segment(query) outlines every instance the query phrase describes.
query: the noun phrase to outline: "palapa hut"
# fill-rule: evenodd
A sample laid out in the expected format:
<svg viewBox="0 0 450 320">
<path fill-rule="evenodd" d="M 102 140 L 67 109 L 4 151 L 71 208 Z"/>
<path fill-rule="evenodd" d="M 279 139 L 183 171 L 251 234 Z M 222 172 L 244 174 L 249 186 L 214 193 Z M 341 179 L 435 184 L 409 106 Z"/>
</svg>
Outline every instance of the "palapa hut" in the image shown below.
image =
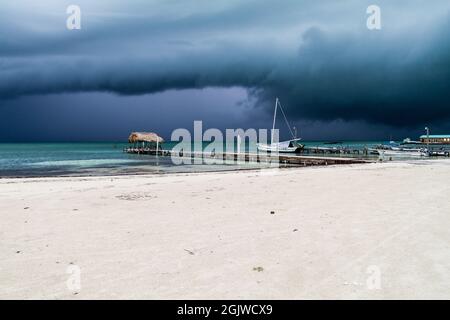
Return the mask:
<svg viewBox="0 0 450 320">
<path fill-rule="evenodd" d="M 157 133 L 149 132 L 132 132 L 128 139 L 128 143 L 136 145 L 142 143 L 142 148 L 146 148 L 157 147 L 154 149 L 159 150 L 160 148 L 160 144 L 164 143 L 164 139 L 156 134 Z"/>
</svg>

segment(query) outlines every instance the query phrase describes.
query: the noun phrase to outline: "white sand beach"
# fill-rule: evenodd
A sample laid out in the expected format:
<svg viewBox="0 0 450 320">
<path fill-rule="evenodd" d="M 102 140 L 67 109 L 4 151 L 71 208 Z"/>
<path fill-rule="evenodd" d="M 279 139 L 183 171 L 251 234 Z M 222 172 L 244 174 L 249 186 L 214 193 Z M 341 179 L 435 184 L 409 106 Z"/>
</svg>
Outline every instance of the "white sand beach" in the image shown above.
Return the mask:
<svg viewBox="0 0 450 320">
<path fill-rule="evenodd" d="M 314 298 L 337 299 L 360 298 L 365 299 L 450 298 L 450 160 L 402 163 L 385 163 L 239 172 L 108 177 L 0 179 L 0 298 L 41 299 L 308 299 Z M 71 266 L 79 267 L 81 288 L 74 288 L 66 285 L 73 275 Z"/>
</svg>

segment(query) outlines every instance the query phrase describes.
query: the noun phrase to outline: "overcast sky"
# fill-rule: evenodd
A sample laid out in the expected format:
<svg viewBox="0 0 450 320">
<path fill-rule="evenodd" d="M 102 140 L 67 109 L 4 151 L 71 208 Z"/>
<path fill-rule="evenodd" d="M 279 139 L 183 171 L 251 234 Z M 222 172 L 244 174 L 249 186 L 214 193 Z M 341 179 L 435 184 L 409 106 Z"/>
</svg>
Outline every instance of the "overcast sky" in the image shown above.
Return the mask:
<svg viewBox="0 0 450 320">
<path fill-rule="evenodd" d="M 275 97 L 279 97 L 290 119 L 299 129 L 305 139 L 364 139 L 415 138 L 422 133 L 425 125 L 431 127 L 433 133 L 450 133 L 450 1 L 391 0 L 385 1 L 350 0 L 346 1 L 260 0 L 131 0 L 127 1 L 105 0 L 24 0 L 0 1 L 0 141 L 125 140 L 131 130 L 147 130 L 160 132 L 168 139 L 172 130 L 181 127 L 191 128 L 193 120 L 204 120 L 205 127 L 232 128 L 255 128 L 270 127 Z M 366 9 L 371 3 L 381 7 L 381 30 L 368 30 L 366 26 Z M 67 7 L 73 3 L 81 8 L 81 30 L 66 29 Z"/>
</svg>

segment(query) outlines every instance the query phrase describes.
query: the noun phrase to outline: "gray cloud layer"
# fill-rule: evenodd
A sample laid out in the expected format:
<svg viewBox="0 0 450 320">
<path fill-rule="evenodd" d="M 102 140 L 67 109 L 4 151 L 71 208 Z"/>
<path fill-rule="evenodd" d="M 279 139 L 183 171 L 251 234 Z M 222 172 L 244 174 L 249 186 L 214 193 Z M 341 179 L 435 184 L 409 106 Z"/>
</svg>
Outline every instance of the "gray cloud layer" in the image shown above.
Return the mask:
<svg viewBox="0 0 450 320">
<path fill-rule="evenodd" d="M 3 3 L 0 15 L 0 100 L 34 94 L 101 91 L 127 95 L 151 93 L 174 89 L 238 86 L 248 88 L 260 108 L 272 107 L 274 96 L 279 96 L 293 117 L 314 120 L 362 120 L 366 122 L 400 126 L 414 126 L 427 121 L 439 122 L 450 118 L 448 103 L 450 96 L 450 4 L 447 0 L 432 1 L 378 1 L 382 14 L 382 31 L 367 31 L 365 10 L 371 2 L 365 1 L 268 1 L 137 1 L 129 2 L 77 1 L 82 10 L 82 31 L 65 30 L 65 9 L 69 3 L 54 1 L 19 1 L 14 6 Z"/>
</svg>

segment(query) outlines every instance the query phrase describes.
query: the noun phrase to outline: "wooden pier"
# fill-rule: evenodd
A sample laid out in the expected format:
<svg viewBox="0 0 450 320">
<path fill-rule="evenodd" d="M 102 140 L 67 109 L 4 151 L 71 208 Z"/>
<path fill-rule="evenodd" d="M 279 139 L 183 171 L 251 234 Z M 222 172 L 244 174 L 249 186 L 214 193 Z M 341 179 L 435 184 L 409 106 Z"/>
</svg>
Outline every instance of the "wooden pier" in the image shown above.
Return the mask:
<svg viewBox="0 0 450 320">
<path fill-rule="evenodd" d="M 175 152 L 171 150 L 165 150 L 161 149 L 156 152 L 156 149 L 131 147 L 124 149 L 124 152 L 132 154 L 140 154 L 155 155 L 171 157 L 180 157 L 193 159 L 216 159 L 226 161 L 240 161 L 254 163 L 278 163 L 283 165 L 300 166 L 311 166 L 330 165 L 345 164 L 368 163 L 373 161 L 363 159 L 334 157 L 322 157 L 306 156 L 298 154 L 282 153 L 277 154 L 265 153 L 234 153 L 226 152 L 222 153 L 190 152 L 185 151 Z"/>
<path fill-rule="evenodd" d="M 366 155 L 366 157 L 369 153 L 369 148 L 366 147 L 362 148 L 353 148 L 338 146 L 340 147 L 304 147 L 300 152 L 300 154 L 338 154 L 359 155 Z"/>
</svg>

